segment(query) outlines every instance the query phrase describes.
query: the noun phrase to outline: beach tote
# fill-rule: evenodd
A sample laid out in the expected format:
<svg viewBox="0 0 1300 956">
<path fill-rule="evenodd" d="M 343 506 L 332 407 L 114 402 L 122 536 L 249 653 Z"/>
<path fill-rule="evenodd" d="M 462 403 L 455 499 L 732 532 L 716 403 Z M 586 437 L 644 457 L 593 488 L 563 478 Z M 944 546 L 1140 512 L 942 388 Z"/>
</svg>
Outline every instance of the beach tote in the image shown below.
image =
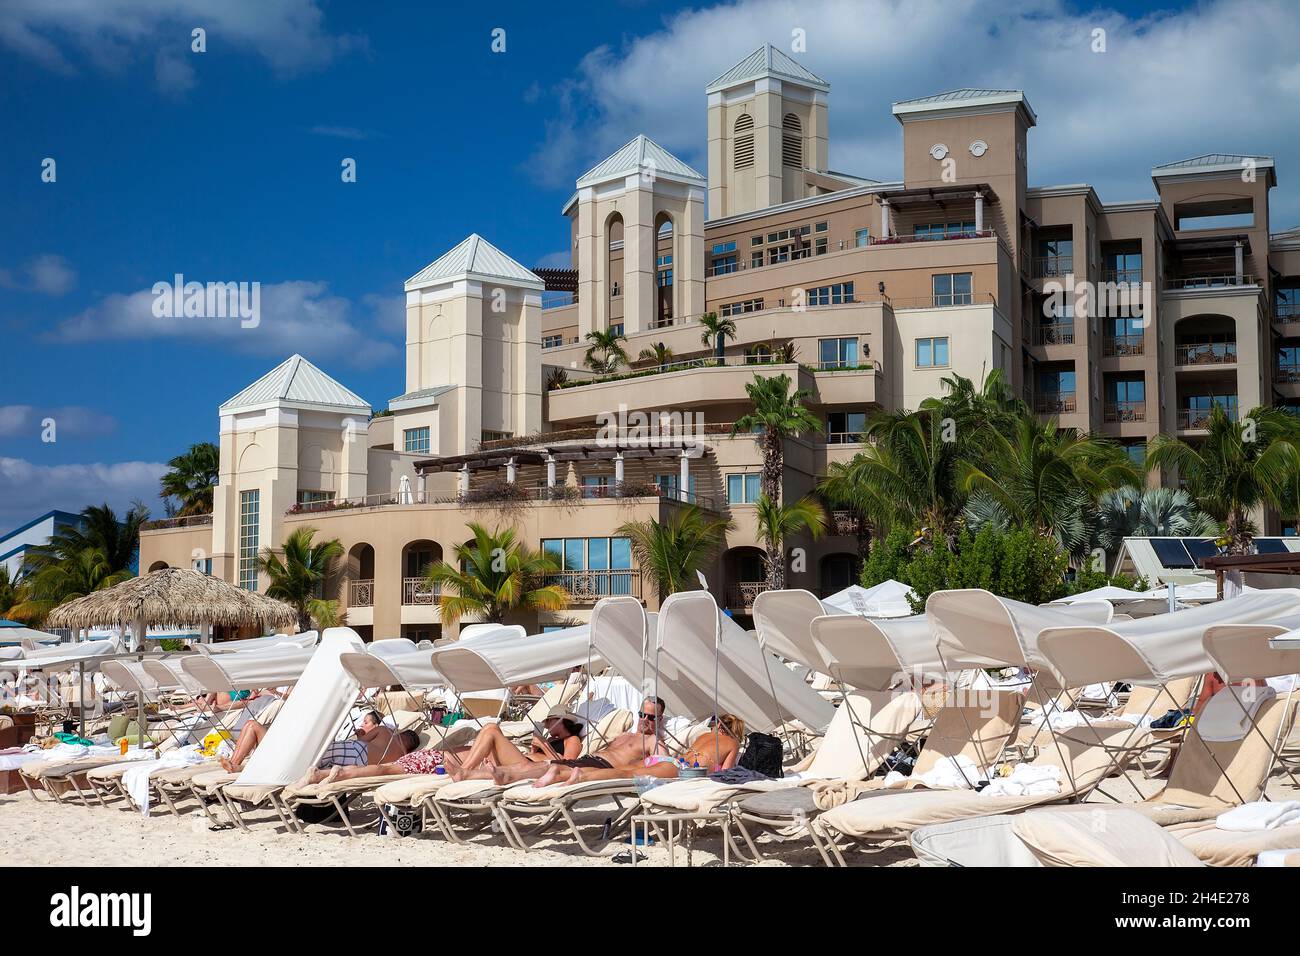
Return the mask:
<svg viewBox="0 0 1300 956">
<path fill-rule="evenodd" d="M 779 778 L 783 776 L 782 765 L 783 748 L 779 739 L 769 734 L 758 732 L 751 732 L 748 736 L 745 748 L 737 763 L 738 766 L 764 775 L 770 778 Z"/>
</svg>

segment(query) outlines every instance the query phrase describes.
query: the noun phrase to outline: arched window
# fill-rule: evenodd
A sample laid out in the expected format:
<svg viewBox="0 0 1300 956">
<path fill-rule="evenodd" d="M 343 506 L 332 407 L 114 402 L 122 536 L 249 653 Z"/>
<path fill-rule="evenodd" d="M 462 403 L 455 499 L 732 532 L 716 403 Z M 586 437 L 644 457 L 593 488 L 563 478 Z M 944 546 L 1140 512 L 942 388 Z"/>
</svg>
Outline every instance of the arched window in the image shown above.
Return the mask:
<svg viewBox="0 0 1300 956">
<path fill-rule="evenodd" d="M 786 113 L 783 119 L 783 142 L 782 159 L 783 165 L 798 168 L 803 168 L 803 140 L 801 123 L 797 115 L 793 113 Z"/>
<path fill-rule="evenodd" d="M 746 113 L 739 116 L 735 122 L 733 132 L 733 168 L 738 170 L 752 167 L 754 163 L 754 137 L 753 132 L 754 122 L 752 116 Z"/>
</svg>

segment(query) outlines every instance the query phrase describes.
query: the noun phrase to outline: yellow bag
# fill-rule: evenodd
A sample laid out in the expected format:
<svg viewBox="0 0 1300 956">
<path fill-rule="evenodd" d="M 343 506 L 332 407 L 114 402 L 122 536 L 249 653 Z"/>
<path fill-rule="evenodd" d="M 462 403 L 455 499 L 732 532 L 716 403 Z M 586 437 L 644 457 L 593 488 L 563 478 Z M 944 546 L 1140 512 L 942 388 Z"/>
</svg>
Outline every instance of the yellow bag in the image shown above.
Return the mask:
<svg viewBox="0 0 1300 956">
<path fill-rule="evenodd" d="M 212 757 L 217 755 L 220 747 L 223 742 L 228 742 L 233 743 L 234 738 L 227 730 L 215 730 L 207 734 L 203 739 L 199 753 L 206 757 Z"/>
</svg>

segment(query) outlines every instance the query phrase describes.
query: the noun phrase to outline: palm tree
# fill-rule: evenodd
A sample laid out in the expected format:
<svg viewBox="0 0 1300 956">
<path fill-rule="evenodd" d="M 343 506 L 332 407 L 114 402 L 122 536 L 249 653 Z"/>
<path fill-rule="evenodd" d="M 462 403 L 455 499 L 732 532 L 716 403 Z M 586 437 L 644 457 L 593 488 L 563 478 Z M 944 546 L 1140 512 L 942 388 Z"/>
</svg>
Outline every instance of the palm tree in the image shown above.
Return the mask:
<svg viewBox="0 0 1300 956">
<path fill-rule="evenodd" d="M 475 540 L 455 548 L 456 566 L 445 561 L 430 565 L 425 573 L 425 582 L 431 590 L 441 589 L 441 615 L 443 623 L 454 624 L 465 616 L 473 616 L 484 622 L 499 623 L 519 611 L 562 611 L 569 603 L 569 594 L 560 584 L 547 584 L 546 579 L 562 570 L 554 554 L 527 549 L 513 527 L 492 532 L 474 522 L 468 524 Z"/>
<path fill-rule="evenodd" d="M 808 531 L 815 540 L 825 531 L 827 521 L 825 512 L 820 503 L 808 496 L 788 505 L 777 502 L 761 494 L 755 502 L 755 517 L 759 534 L 765 542 L 767 573 L 767 585 L 770 590 L 784 589 L 785 585 L 784 539 L 803 531 Z"/>
<path fill-rule="evenodd" d="M 114 569 L 104 552 L 97 548 L 87 547 L 70 553 L 61 559 L 46 563 L 25 576 L 19 599 L 8 611 L 14 618 L 39 627 L 49 612 L 62 603 L 120 583 L 134 576 L 128 569 Z"/>
<path fill-rule="evenodd" d="M 701 315 L 699 322 L 702 329 L 701 340 L 702 344 L 713 347 L 719 364 L 724 361 L 725 344 L 728 339 L 734 339 L 738 331 L 734 320 L 727 318 L 719 319 L 717 313 L 709 312 Z"/>
<path fill-rule="evenodd" d="M 177 512 L 178 517 L 211 513 L 213 509 L 213 490 L 219 478 L 219 451 L 216 445 L 209 442 L 193 444 L 187 452 L 171 459 L 168 463 L 170 470 L 162 476 L 161 485 L 163 497 L 176 499 L 181 506 Z"/>
<path fill-rule="evenodd" d="M 1180 537 L 1210 537 L 1219 534 L 1218 525 L 1211 516 L 1202 511 L 1185 490 L 1160 487 L 1140 489 L 1132 486 L 1125 486 L 1115 490 L 1104 492 L 1097 501 L 1097 544 L 1109 554 L 1117 552 L 1126 536 L 1152 537 L 1167 536 Z"/>
<path fill-rule="evenodd" d="M 1248 513 L 1264 505 L 1283 506 L 1290 497 L 1300 465 L 1300 421 L 1278 407 L 1255 407 L 1239 422 L 1232 421 L 1220 405 L 1212 407 L 1206 436 L 1196 447 L 1167 434 L 1159 434 L 1149 443 L 1146 462 L 1148 470 L 1158 468 L 1175 470 L 1198 505 L 1221 524 L 1231 554 L 1247 553 L 1251 547 L 1252 531 Z"/>
<path fill-rule="evenodd" d="M 584 362 L 597 374 L 607 374 L 616 370 L 620 364 L 627 364 L 628 356 L 620 343 L 626 341 L 626 337 L 620 332 L 614 329 L 607 329 L 588 332 L 585 339 L 591 343 L 585 354 Z"/>
<path fill-rule="evenodd" d="M 662 372 L 666 365 L 673 357 L 673 350 L 663 342 L 657 342 L 653 346 L 642 349 L 638 357 L 640 361 L 653 361 L 658 367 Z"/>
<path fill-rule="evenodd" d="M 137 556 L 140 528 L 150 515 L 143 503 L 136 502 L 123 518 L 119 519 L 109 504 L 87 507 L 81 512 L 79 524 L 59 526 L 46 544 L 29 549 L 24 564 L 26 569 L 33 573 L 50 564 L 60 562 L 84 550 L 96 549 L 102 552 L 111 572 L 130 569 Z"/>
<path fill-rule="evenodd" d="M 316 545 L 313 540 L 317 529 L 305 526 L 292 530 L 283 543 L 283 559 L 267 548 L 257 559 L 257 568 L 271 580 L 266 595 L 292 604 L 298 611 L 300 631 L 310 629 L 313 607 L 328 618 L 329 614 L 328 604 L 337 602 L 316 603 L 321 599 L 320 591 L 331 571 L 333 563 L 345 552 L 337 538 Z"/>
<path fill-rule="evenodd" d="M 9 618 L 11 609 L 20 601 L 20 587 L 19 578 L 11 574 L 9 565 L 0 565 L 0 619 Z"/>
<path fill-rule="evenodd" d="M 1101 493 L 1129 484 L 1138 484 L 1142 479 L 1120 447 L 1107 440 L 1059 427 L 1053 419 L 1042 423 L 1026 408 L 1019 413 L 1010 436 L 991 429 L 983 436 L 988 446 L 985 465 L 965 461 L 960 465 L 962 489 L 971 496 L 966 511 L 967 522 L 975 532 L 987 522 L 1001 528 L 1026 527 L 1055 539 L 1064 552 L 1078 559 L 1087 553 L 1093 539 L 1096 522 L 1095 502 Z"/>
<path fill-rule="evenodd" d="M 774 502 L 781 502 L 784 443 L 786 439 L 807 432 L 821 432 L 824 427 L 822 421 L 802 403 L 812 393 L 808 390 L 790 390 L 791 378 L 784 374 L 766 377 L 755 374 L 752 382 L 745 384 L 747 394 L 755 409 L 733 423 L 731 434 L 733 438 L 739 431 L 753 431 L 763 457 L 761 492 Z"/>
<path fill-rule="evenodd" d="M 624 523 L 616 534 L 628 537 L 643 574 L 653 579 L 660 602 L 672 593 L 694 589 L 697 585 L 697 572 L 708 564 L 722 547 L 731 524 L 727 519 L 714 516 L 693 505 L 672 509 L 665 523 L 653 520 Z"/>
</svg>

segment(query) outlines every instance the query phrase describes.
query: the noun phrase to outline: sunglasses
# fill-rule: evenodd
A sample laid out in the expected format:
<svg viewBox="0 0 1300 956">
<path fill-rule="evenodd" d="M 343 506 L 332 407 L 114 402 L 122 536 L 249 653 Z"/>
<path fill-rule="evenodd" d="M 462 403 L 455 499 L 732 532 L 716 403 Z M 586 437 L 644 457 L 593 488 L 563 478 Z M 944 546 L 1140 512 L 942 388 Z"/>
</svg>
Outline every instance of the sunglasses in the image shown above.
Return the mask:
<svg viewBox="0 0 1300 956">
<path fill-rule="evenodd" d="M 649 720 L 653 721 L 658 719 L 658 715 L 654 713 L 640 712 L 639 711 L 638 715 L 640 719 Z"/>
</svg>

